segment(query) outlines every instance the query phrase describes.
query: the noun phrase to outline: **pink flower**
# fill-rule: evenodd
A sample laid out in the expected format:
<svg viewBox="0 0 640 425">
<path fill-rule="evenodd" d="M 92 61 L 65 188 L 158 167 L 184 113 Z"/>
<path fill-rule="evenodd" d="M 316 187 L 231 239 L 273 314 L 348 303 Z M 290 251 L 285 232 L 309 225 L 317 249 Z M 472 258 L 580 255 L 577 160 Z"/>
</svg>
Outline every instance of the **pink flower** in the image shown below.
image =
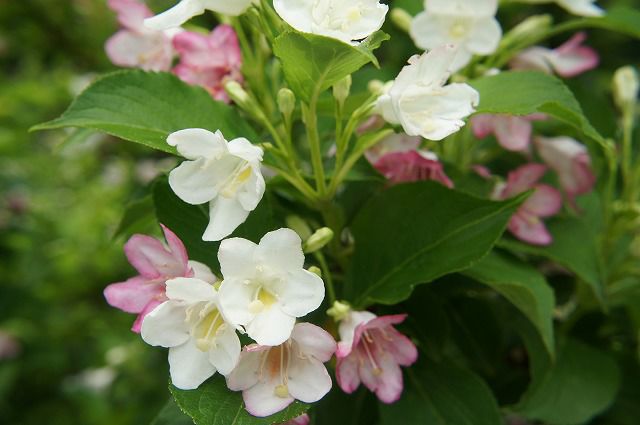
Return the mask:
<svg viewBox="0 0 640 425">
<path fill-rule="evenodd" d="M 420 152 L 415 150 L 406 152 L 395 152 L 387 154 L 378 159 L 378 160 L 372 165 L 392 183 L 397 183 L 414 182 L 424 180 L 432 180 L 437 181 L 450 188 L 453 188 L 454 184 L 445 173 L 442 165 L 434 155 L 428 152 Z"/>
<path fill-rule="evenodd" d="M 382 157 L 391 153 L 400 153 L 418 150 L 422 142 L 421 136 L 409 136 L 404 133 L 395 133 L 383 139 L 365 152 L 365 156 L 370 163 L 374 164 Z"/>
<path fill-rule="evenodd" d="M 224 83 L 229 79 L 242 82 L 242 76 L 241 72 L 242 58 L 238 40 L 234 29 L 227 25 L 219 25 L 208 35 L 191 32 L 182 32 L 174 37 L 173 44 L 180 57 L 180 63 L 172 70 L 178 77 L 189 84 L 203 86 L 217 100 L 229 102 L 229 98 L 224 89 Z"/>
<path fill-rule="evenodd" d="M 556 172 L 559 178 L 560 185 L 568 196 L 570 202 L 573 204 L 576 196 L 590 192 L 595 184 L 596 178 L 592 170 L 590 157 L 586 147 L 572 138 L 566 137 L 547 138 L 539 137 L 535 139 L 535 144 L 538 152 L 546 164 Z"/>
<path fill-rule="evenodd" d="M 295 418 L 281 424 L 282 425 L 308 425 L 310 421 L 310 417 L 305 413 L 305 414 L 299 416 Z"/>
<path fill-rule="evenodd" d="M 546 165 L 532 163 L 524 165 L 509 173 L 506 184 L 498 187 L 495 194 L 496 199 L 507 199 L 531 189 L 536 189 L 533 193 L 521 206 L 508 223 L 508 229 L 517 238 L 531 244 L 538 245 L 548 245 L 552 242 L 552 238 L 541 218 L 553 216 L 560 211 L 562 204 L 562 198 L 559 192 L 554 188 L 545 184 L 537 183 L 547 171 Z"/>
<path fill-rule="evenodd" d="M 477 138 L 481 139 L 485 138 L 491 134 L 495 135 L 498 142 L 502 147 L 510 151 L 527 151 L 530 143 L 532 131 L 532 121 L 541 120 L 547 118 L 542 114 L 534 114 L 526 116 L 481 114 L 474 116 L 471 120 L 474 134 Z"/>
<path fill-rule="evenodd" d="M 576 34 L 569 40 L 554 50 L 538 46 L 532 47 L 523 51 L 510 62 L 511 69 L 530 70 L 538 70 L 550 74 L 555 73 L 566 78 L 570 78 L 597 67 L 599 60 L 599 56 L 595 50 L 587 46 L 582 45 L 586 38 L 584 31 Z"/>
<path fill-rule="evenodd" d="M 329 392 L 333 383 L 323 363 L 329 361 L 336 349 L 336 344 L 331 335 L 322 329 L 309 323 L 300 323 L 295 326 L 290 338 L 284 343 L 274 347 L 252 344 L 244 348 L 237 366 L 227 377 L 227 386 L 234 391 L 242 391 L 247 411 L 254 416 L 266 417 L 284 409 L 296 399 L 308 403 L 316 402 Z"/>
<path fill-rule="evenodd" d="M 407 315 L 391 315 L 378 317 L 367 311 L 357 312 L 352 312 L 340 323 L 339 330 L 341 340 L 338 346 L 337 357 L 336 376 L 338 384 L 346 393 L 353 393 L 359 386 L 361 382 L 379 398 L 383 403 L 393 403 L 400 398 L 403 388 L 403 381 L 402 372 L 399 366 L 409 366 L 417 360 L 418 353 L 416 347 L 407 337 L 396 330 L 393 326 L 404 321 Z"/>
<path fill-rule="evenodd" d="M 149 236 L 137 234 L 132 236 L 125 245 L 124 250 L 130 264 L 140 273 L 124 282 L 114 283 L 107 286 L 104 291 L 104 296 L 110 305 L 126 312 L 139 314 L 132 327 L 133 332 L 140 333 L 143 318 L 156 307 L 166 301 L 165 288 L 166 281 L 179 277 L 195 277 L 210 283 L 214 283 L 217 279 L 206 265 L 195 261 L 189 261 L 183 242 L 173 232 L 161 224 L 168 247 L 159 240 Z"/>
<path fill-rule="evenodd" d="M 116 65 L 124 67 L 130 67 L 153 71 L 168 71 L 171 67 L 174 55 L 171 38 L 173 32 L 151 30 L 143 25 L 144 19 L 153 15 L 146 5 L 136 0 L 109 0 L 108 4 L 111 9 L 117 13 L 119 22 L 122 28 L 106 42 L 105 49 L 110 60 Z"/>
</svg>

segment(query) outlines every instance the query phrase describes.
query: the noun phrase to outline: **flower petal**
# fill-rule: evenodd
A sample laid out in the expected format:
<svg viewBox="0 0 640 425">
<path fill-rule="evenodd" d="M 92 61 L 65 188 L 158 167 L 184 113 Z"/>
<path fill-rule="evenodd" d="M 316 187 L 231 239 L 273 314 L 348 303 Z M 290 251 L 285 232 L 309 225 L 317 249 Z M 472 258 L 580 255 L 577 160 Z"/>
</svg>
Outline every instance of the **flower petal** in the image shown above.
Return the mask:
<svg viewBox="0 0 640 425">
<path fill-rule="evenodd" d="M 318 360 L 311 358 L 305 360 L 297 358 L 292 358 L 289 370 L 288 388 L 291 396 L 298 400 L 308 403 L 312 403 L 317 401 L 324 397 L 330 390 L 332 386 L 332 381 L 324 365 Z"/>
<path fill-rule="evenodd" d="M 355 353 L 343 358 L 338 358 L 336 368 L 336 379 L 341 389 L 348 394 L 352 393 L 360 386 L 359 361 L 357 354 Z"/>
<path fill-rule="evenodd" d="M 174 233 L 167 227 L 162 224 L 160 224 L 171 253 L 176 258 L 177 262 L 184 265 L 185 273 L 189 270 L 188 262 L 188 255 L 185 247 L 182 241 L 178 237 L 175 233 Z"/>
<path fill-rule="evenodd" d="M 175 146 L 180 154 L 187 159 L 194 160 L 201 158 L 217 158 L 227 152 L 227 144 L 220 130 L 214 133 L 205 129 L 197 128 L 190 128 L 177 131 L 168 135 L 167 142 L 170 146 Z"/>
<path fill-rule="evenodd" d="M 277 303 L 258 314 L 246 325 L 247 334 L 260 345 L 275 346 L 282 344 L 290 337 L 295 324 L 295 318 L 285 313 L 278 308 Z"/>
<path fill-rule="evenodd" d="M 323 363 L 329 361 L 336 350 L 336 343 L 332 336 L 325 330 L 317 326 L 310 323 L 297 323 L 294 328 L 291 335 L 291 339 L 295 340 L 301 351 L 306 355 L 311 355 Z"/>
<path fill-rule="evenodd" d="M 256 288 L 252 285 L 245 284 L 242 279 L 232 278 L 225 278 L 223 281 L 218 293 L 218 297 L 222 312 L 226 319 L 235 326 L 246 326 L 255 316 L 249 312 L 248 307 L 255 297 Z"/>
<path fill-rule="evenodd" d="M 246 239 L 240 238 L 232 238 L 221 241 L 218 253 L 218 258 L 220 265 L 222 274 L 225 280 L 231 278 L 251 278 L 255 273 L 256 267 L 256 263 L 254 259 L 256 250 L 258 245 Z"/>
<path fill-rule="evenodd" d="M 237 199 L 220 196 L 210 203 L 210 221 L 202 237 L 203 241 L 219 241 L 225 238 L 235 231 L 239 225 L 243 223 L 249 215 L 249 211 L 244 209 Z"/>
<path fill-rule="evenodd" d="M 148 28 L 161 31 L 180 26 L 193 17 L 204 13 L 205 9 L 201 0 L 181 0 L 178 4 L 164 12 L 153 17 L 145 19 L 144 24 Z"/>
<path fill-rule="evenodd" d="M 166 281 L 166 294 L 169 299 L 179 301 L 184 301 L 190 304 L 206 301 L 206 302 L 215 300 L 217 294 L 215 288 L 211 284 L 195 278 L 177 278 Z"/>
<path fill-rule="evenodd" d="M 144 19 L 153 15 L 150 9 L 143 3 L 137 0 L 108 0 L 108 7 L 112 10 L 117 13 L 119 24 L 123 27 L 136 32 L 142 32 L 146 29 L 143 23 Z"/>
<path fill-rule="evenodd" d="M 198 388 L 199 386 L 216 372 L 216 368 L 210 363 L 208 353 L 199 350 L 192 339 L 179 346 L 170 348 L 169 353 L 170 374 L 173 385 L 180 389 L 189 390 Z"/>
<path fill-rule="evenodd" d="M 209 351 L 209 360 L 216 368 L 220 374 L 227 375 L 232 372 L 238 363 L 239 357 L 240 357 L 241 347 L 240 341 L 233 327 L 226 325 L 225 326 L 224 330 L 216 335 L 216 347 Z"/>
<path fill-rule="evenodd" d="M 174 193 L 182 200 L 187 203 L 194 205 L 202 204 L 210 201 L 216 198 L 218 194 L 215 183 L 218 172 L 215 167 L 215 164 L 209 164 L 205 158 L 201 158 L 193 161 L 184 161 L 169 173 L 169 184 Z"/>
<path fill-rule="evenodd" d="M 317 309 L 321 305 L 324 298 L 325 292 L 324 284 L 321 278 L 315 274 L 301 268 L 297 270 L 289 272 L 287 278 L 281 284 L 276 286 L 275 292 L 277 293 L 282 311 L 289 315 L 296 317 L 301 317 Z"/>
<path fill-rule="evenodd" d="M 494 123 L 494 133 L 499 144 L 504 148 L 511 151 L 525 151 L 529 147 L 532 131 L 532 125 L 530 121 L 522 117 L 505 115 L 496 116 Z"/>
<path fill-rule="evenodd" d="M 134 266 L 141 275 L 149 279 L 154 279 L 162 277 L 177 277 L 184 273 L 185 269 L 165 247 L 158 239 L 146 235 L 134 234 L 127 242 L 124 247 L 124 251 L 130 264 Z"/>
<path fill-rule="evenodd" d="M 266 381 L 268 382 L 260 382 L 248 389 L 243 391 L 243 399 L 247 410 L 251 415 L 259 417 L 264 417 L 272 415 L 284 409 L 295 400 L 293 397 L 280 397 L 275 394 L 275 388 L 278 383 Z"/>
<path fill-rule="evenodd" d="M 478 55 L 488 55 L 496 51 L 502 36 L 502 30 L 500 25 L 496 19 L 492 15 L 490 16 L 474 20 L 473 24 L 465 40 L 464 45 L 467 50 Z"/>
<path fill-rule="evenodd" d="M 258 383 L 261 359 L 264 353 L 260 351 L 255 352 L 247 351 L 246 348 L 241 354 L 238 363 L 231 373 L 226 376 L 226 380 L 228 388 L 233 391 L 241 391 L 250 388 Z"/>
<path fill-rule="evenodd" d="M 386 336 L 391 340 L 384 346 L 386 346 L 385 350 L 391 353 L 397 363 L 403 366 L 410 366 L 418 359 L 418 350 L 411 340 L 407 337 L 393 328 L 387 328 L 385 330 Z"/>
<path fill-rule="evenodd" d="M 283 271 L 294 271 L 302 269 L 304 262 L 304 255 L 302 249 L 302 242 L 297 233 L 290 229 L 286 228 L 282 228 L 274 231 L 269 232 L 262 237 L 255 252 L 256 260 L 260 262 Z"/>
<path fill-rule="evenodd" d="M 547 217 L 552 216 L 558 213 L 562 206 L 562 196 L 556 189 L 550 186 L 542 184 L 536 185 L 534 193 L 525 201 L 521 208 L 534 215 L 542 217 Z"/>
<path fill-rule="evenodd" d="M 525 211 L 521 210 L 511 218 L 508 224 L 509 231 L 516 237 L 521 240 L 528 243 L 542 246 L 551 244 L 553 240 L 545 225 L 537 216 L 528 213 Z"/>
<path fill-rule="evenodd" d="M 534 185 L 545 175 L 547 168 L 544 164 L 529 163 L 531 164 L 526 164 L 509 173 L 507 179 L 507 184 L 502 194 L 503 198 L 508 198 L 524 192 L 534 187 Z"/>
<path fill-rule="evenodd" d="M 141 335 L 144 341 L 152 346 L 173 347 L 183 344 L 189 339 L 188 328 L 185 321 L 186 315 L 184 308 L 171 301 L 166 301 L 153 310 L 144 318 L 141 329 Z"/>
<path fill-rule="evenodd" d="M 167 300 L 164 296 L 162 299 L 154 299 L 149 302 L 138 315 L 132 326 L 131 330 L 134 332 L 139 334 L 141 331 L 142 324 L 146 315 L 147 315 L 165 301 Z"/>
<path fill-rule="evenodd" d="M 124 282 L 116 283 L 108 285 L 104 291 L 104 295 L 108 303 L 112 306 L 128 313 L 140 313 L 149 302 L 164 295 L 164 285 L 159 283 L 150 282 L 145 278 L 141 276 L 137 276 Z"/>
<path fill-rule="evenodd" d="M 207 265 L 197 261 L 189 260 L 188 262 L 188 266 L 192 271 L 192 277 L 199 279 L 208 283 L 213 284 L 218 281 L 218 279 Z"/>
</svg>

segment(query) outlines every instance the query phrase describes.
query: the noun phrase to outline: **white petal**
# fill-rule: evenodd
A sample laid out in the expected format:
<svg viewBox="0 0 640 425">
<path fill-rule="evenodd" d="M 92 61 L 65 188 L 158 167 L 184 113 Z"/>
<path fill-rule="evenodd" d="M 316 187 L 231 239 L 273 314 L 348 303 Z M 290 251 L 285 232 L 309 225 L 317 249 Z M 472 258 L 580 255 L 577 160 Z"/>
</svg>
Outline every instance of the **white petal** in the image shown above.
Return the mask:
<svg viewBox="0 0 640 425">
<path fill-rule="evenodd" d="M 174 132 L 168 136 L 167 143 L 172 146 L 175 146 L 180 154 L 188 159 L 194 160 L 200 158 L 216 158 L 227 152 L 227 143 L 220 131 L 214 133 L 204 129 L 196 128 L 191 128 Z"/>
<path fill-rule="evenodd" d="M 279 345 L 285 342 L 290 336 L 295 324 L 295 317 L 286 314 L 279 309 L 277 303 L 255 316 L 246 327 L 248 335 L 260 345 L 275 346 Z"/>
<path fill-rule="evenodd" d="M 278 383 L 269 381 L 263 383 L 261 382 L 248 389 L 243 392 L 243 399 L 245 403 L 247 411 L 254 416 L 263 417 L 272 415 L 282 410 L 294 401 L 294 397 L 285 397 L 287 398 L 278 397 L 275 393 L 275 388 Z"/>
<path fill-rule="evenodd" d="M 168 301 L 161 304 L 148 314 L 144 318 L 141 329 L 141 335 L 144 341 L 152 346 L 173 347 L 182 344 L 189 339 L 188 328 L 185 322 L 185 308 L 171 301 Z"/>
<path fill-rule="evenodd" d="M 302 241 L 296 232 L 287 228 L 282 228 L 265 234 L 260 241 L 255 253 L 257 262 L 266 264 L 270 267 L 284 271 L 292 271 L 302 269 L 304 262 L 304 255 L 302 249 Z"/>
<path fill-rule="evenodd" d="M 174 193 L 182 200 L 187 203 L 194 205 L 202 204 L 213 200 L 217 195 L 217 190 L 215 184 L 215 179 L 218 174 L 216 169 L 205 158 L 201 158 L 194 161 L 185 161 L 169 173 L 169 184 Z"/>
<path fill-rule="evenodd" d="M 239 362 L 235 368 L 226 378 L 228 388 L 233 391 L 240 391 L 248 389 L 257 384 L 259 375 L 259 370 L 263 352 L 250 352 L 245 350 L 240 356 Z"/>
<path fill-rule="evenodd" d="M 195 389 L 216 372 L 215 367 L 210 363 L 208 353 L 201 351 L 196 347 L 192 339 L 184 344 L 169 349 L 169 356 L 170 372 L 172 383 L 178 388 L 185 390 Z"/>
<path fill-rule="evenodd" d="M 317 309 L 321 304 L 324 298 L 325 292 L 324 284 L 321 278 L 315 274 L 301 268 L 296 271 L 290 272 L 286 280 L 275 288 L 282 311 L 289 315 L 296 317 L 301 317 Z"/>
<path fill-rule="evenodd" d="M 193 17 L 204 13 L 205 9 L 201 1 L 202 0 L 181 0 L 178 4 L 164 12 L 151 18 L 145 19 L 144 23 L 147 28 L 161 31 L 180 26 Z"/>
<path fill-rule="evenodd" d="M 355 328 L 362 323 L 365 323 L 376 318 L 376 315 L 367 311 L 352 311 L 345 319 L 340 322 L 338 331 L 340 336 L 340 344 L 341 348 L 338 353 L 338 356 L 343 357 L 349 354 L 352 350 L 353 340 L 355 336 Z"/>
<path fill-rule="evenodd" d="M 204 5 L 208 9 L 219 13 L 228 15 L 233 16 L 237 16 L 243 13 L 248 9 L 252 2 L 252 0 L 203 0 Z"/>
<path fill-rule="evenodd" d="M 299 31 L 306 32 L 311 32 L 312 28 L 312 8 L 315 0 L 274 0 L 273 3 L 274 8 L 280 17 L 291 26 Z"/>
<path fill-rule="evenodd" d="M 451 42 L 451 37 L 448 36 L 447 19 L 440 16 L 436 16 L 425 12 L 421 12 L 412 20 L 410 28 L 410 35 L 417 47 L 425 50 L 430 49 L 447 44 Z"/>
<path fill-rule="evenodd" d="M 263 151 L 260 147 L 253 145 L 250 141 L 245 138 L 237 138 L 230 141 L 228 144 L 229 153 L 233 155 L 243 159 L 248 162 L 254 165 L 258 165 L 258 163 L 262 162 L 263 156 Z"/>
<path fill-rule="evenodd" d="M 216 299 L 216 291 L 212 285 L 206 282 L 196 278 L 175 278 L 166 282 L 166 294 L 169 299 L 174 300 L 185 301 L 191 304 L 201 302 L 207 302 Z"/>
<path fill-rule="evenodd" d="M 557 0 L 557 3 L 572 13 L 580 16 L 593 17 L 598 17 L 604 15 L 605 11 L 594 4 L 594 0 Z"/>
<path fill-rule="evenodd" d="M 246 239 L 240 238 L 230 238 L 222 241 L 219 248 L 218 255 L 222 275 L 225 280 L 231 278 L 253 278 L 256 268 L 256 262 L 254 261 L 255 253 L 258 245 Z"/>
<path fill-rule="evenodd" d="M 308 403 L 316 402 L 329 392 L 332 386 L 332 381 L 324 365 L 319 361 L 313 358 L 305 360 L 293 357 L 289 372 L 289 379 L 288 386 L 290 394 L 296 399 Z"/>
<path fill-rule="evenodd" d="M 194 260 L 188 260 L 188 266 L 192 269 L 194 274 L 193 277 L 204 281 L 211 284 L 215 283 L 219 279 L 213 273 L 209 267 L 205 264 Z"/>
<path fill-rule="evenodd" d="M 237 200 L 246 211 L 252 211 L 257 207 L 263 196 L 266 188 L 265 182 L 260 166 L 252 166 L 252 173 L 248 180 L 240 189 L 236 194 Z"/>
<path fill-rule="evenodd" d="M 475 54 L 482 55 L 487 55 L 495 52 L 502 36 L 502 30 L 497 20 L 492 17 L 486 17 L 488 18 L 479 19 L 475 21 L 472 29 L 465 42 L 466 49 Z"/>
<path fill-rule="evenodd" d="M 203 241 L 219 241 L 230 235 L 241 224 L 245 221 L 249 214 L 242 206 L 237 199 L 220 196 L 210 203 L 210 222 L 202 237 Z"/>
<path fill-rule="evenodd" d="M 236 366 L 238 362 L 241 350 L 241 346 L 240 341 L 233 327 L 225 324 L 225 328 L 221 333 L 216 335 L 216 345 L 209 353 L 209 359 L 210 361 L 222 375 L 228 375 Z"/>
<path fill-rule="evenodd" d="M 317 326 L 310 323 L 297 323 L 294 328 L 291 337 L 298 345 L 302 353 L 306 355 L 310 355 L 322 362 L 326 362 L 330 360 L 336 349 L 336 343 L 332 336 L 325 330 Z"/>
<path fill-rule="evenodd" d="M 388 94 L 384 94 L 377 99 L 376 106 L 376 111 L 384 117 L 385 121 L 391 124 L 399 124 L 400 122 L 398 117 L 392 104 L 392 99 Z"/>
<path fill-rule="evenodd" d="M 233 326 L 245 326 L 254 318 L 253 314 L 249 312 L 248 307 L 254 298 L 256 290 L 254 286 L 246 284 L 242 279 L 228 278 L 223 280 L 218 295 L 222 313 L 226 320 L 230 322 Z"/>
</svg>

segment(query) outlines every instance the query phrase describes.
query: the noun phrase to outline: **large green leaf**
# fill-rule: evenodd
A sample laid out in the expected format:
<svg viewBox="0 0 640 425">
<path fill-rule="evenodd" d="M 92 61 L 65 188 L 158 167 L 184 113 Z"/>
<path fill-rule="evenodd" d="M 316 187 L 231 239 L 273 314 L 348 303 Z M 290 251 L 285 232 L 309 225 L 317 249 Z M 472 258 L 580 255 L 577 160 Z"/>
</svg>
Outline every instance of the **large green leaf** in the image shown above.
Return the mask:
<svg viewBox="0 0 640 425">
<path fill-rule="evenodd" d="M 628 7 L 620 6 L 609 9 L 603 17 L 585 19 L 590 27 L 600 28 L 629 35 L 633 37 L 640 38 L 640 10 Z"/>
<path fill-rule="evenodd" d="M 551 219 L 547 224 L 548 229 L 553 237 L 553 243 L 548 246 L 533 246 L 510 238 L 501 240 L 498 245 L 515 252 L 532 254 L 549 259 L 568 269 L 574 273 L 590 287 L 595 295 L 602 301 L 603 295 L 603 287 L 600 269 L 599 253 L 596 233 L 582 219 L 570 217 Z"/>
<path fill-rule="evenodd" d="M 329 37 L 292 31 L 287 31 L 276 38 L 273 48 L 276 56 L 280 58 L 286 80 L 293 91 L 303 100 L 308 101 L 313 96 L 314 92 L 318 93 L 327 89 L 345 77 L 356 71 L 369 62 L 377 64 L 373 51 L 379 47 L 381 43 L 390 37 L 383 32 L 378 31 L 356 46 L 351 45 Z"/>
<path fill-rule="evenodd" d="M 294 418 L 306 412 L 309 405 L 295 401 L 284 410 L 274 415 L 264 418 L 254 417 L 247 412 L 244 406 L 241 392 L 235 392 L 228 389 L 224 379 L 220 376 L 215 376 L 195 390 L 182 390 L 170 385 L 170 389 L 179 407 L 192 418 L 197 425 L 268 425 L 280 423 Z"/>
<path fill-rule="evenodd" d="M 164 407 L 159 413 L 158 415 L 150 425 L 193 425 L 193 420 L 189 416 L 182 412 L 173 399 L 171 399 Z"/>
<path fill-rule="evenodd" d="M 559 345 L 556 364 L 551 364 L 545 353 L 541 353 L 539 347 L 527 346 L 532 364 L 532 383 L 523 399 L 514 410 L 519 414 L 529 419 L 541 421 L 553 425 L 564 425 L 583 424 L 612 404 L 620 385 L 620 371 L 614 359 L 607 354 L 575 340 L 566 340 Z"/>
<path fill-rule="evenodd" d="M 555 349 L 553 326 L 553 311 L 555 304 L 554 293 L 541 273 L 527 264 L 494 251 L 472 267 L 462 272 L 467 276 L 487 285 L 505 297 L 527 317 L 535 327 L 541 336 L 546 348 L 552 357 Z"/>
<path fill-rule="evenodd" d="M 483 77 L 469 83 L 480 92 L 480 104 L 476 112 L 480 113 L 524 115 L 536 113 L 545 113 L 575 128 L 598 143 L 603 143 L 603 138 L 593 127 L 584 115 L 580 106 L 573 94 L 560 79 L 540 72 L 504 72 L 496 75 Z"/>
<path fill-rule="evenodd" d="M 502 202 L 489 201 L 448 189 L 437 183 L 428 181 L 395 186 L 372 198 L 362 209 L 354 221 L 352 230 L 356 243 L 355 253 L 347 277 L 347 299 L 360 308 L 372 303 L 395 304 L 409 297 L 415 285 L 429 282 L 441 276 L 466 269 L 485 256 L 503 232 L 508 220 L 523 200 L 525 195 Z"/>
<path fill-rule="evenodd" d="M 175 149 L 166 144 L 167 135 L 178 130 L 188 128 L 204 128 L 212 131 L 221 130 L 227 139 L 243 136 L 256 143 L 257 137 L 251 127 L 229 106 L 221 102 L 214 101 L 204 89 L 188 85 L 170 73 L 152 73 L 134 70 L 116 72 L 100 78 L 79 95 L 62 116 L 52 121 L 35 126 L 34 130 L 56 129 L 67 127 L 77 127 L 101 131 L 129 141 L 136 142 L 166 152 L 175 153 Z"/>
<path fill-rule="evenodd" d="M 408 378 L 402 398 L 397 403 L 389 405 L 380 405 L 381 425 L 411 424 L 430 425 L 501 425 L 503 421 L 496 401 L 488 386 L 476 375 L 472 372 L 447 363 L 424 362 L 424 364 L 410 367 L 406 374 Z"/>
</svg>

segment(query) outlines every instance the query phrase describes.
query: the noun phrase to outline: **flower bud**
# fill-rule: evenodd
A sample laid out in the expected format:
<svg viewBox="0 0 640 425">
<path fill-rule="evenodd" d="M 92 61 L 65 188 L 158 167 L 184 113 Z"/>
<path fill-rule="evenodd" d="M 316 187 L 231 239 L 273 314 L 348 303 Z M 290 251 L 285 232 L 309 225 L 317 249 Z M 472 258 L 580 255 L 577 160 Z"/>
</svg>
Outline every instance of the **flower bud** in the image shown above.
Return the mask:
<svg viewBox="0 0 640 425">
<path fill-rule="evenodd" d="M 638 74 L 632 66 L 626 66 L 621 68 L 620 68 L 614 73 L 613 82 L 613 92 L 614 100 L 618 108 L 623 112 L 627 112 L 635 107 L 637 100 L 640 84 L 638 78 Z"/>
<path fill-rule="evenodd" d="M 350 93 L 352 83 L 352 79 L 351 75 L 348 75 L 336 83 L 333 87 L 333 96 L 342 106 Z"/>
<path fill-rule="evenodd" d="M 312 266 L 308 268 L 308 271 L 320 277 L 322 277 L 322 274 L 321 269 L 316 266 Z"/>
<path fill-rule="evenodd" d="M 290 117 L 295 109 L 296 103 L 296 98 L 294 93 L 290 89 L 286 88 L 283 88 L 279 90 L 277 97 L 277 101 L 280 112 L 286 117 Z"/>
<path fill-rule="evenodd" d="M 368 84 L 368 89 L 372 94 L 383 95 L 386 89 L 386 84 L 380 80 L 374 79 L 376 80 L 371 80 Z"/>
<path fill-rule="evenodd" d="M 551 15 L 546 14 L 544 15 L 535 15 L 526 19 L 517 25 L 505 35 L 501 43 L 503 45 L 510 45 L 524 41 L 534 37 L 536 37 L 549 30 L 553 22 Z"/>
<path fill-rule="evenodd" d="M 333 318 L 337 322 L 342 320 L 350 313 L 351 309 L 350 305 L 348 303 L 339 301 L 335 301 L 332 307 L 327 310 L 327 315 Z"/>
<path fill-rule="evenodd" d="M 310 238 L 312 234 L 312 230 L 305 220 L 300 217 L 296 215 L 287 216 L 285 220 L 287 227 L 295 231 L 300 237 L 304 241 Z"/>
<path fill-rule="evenodd" d="M 410 31 L 411 23 L 413 18 L 408 12 L 403 9 L 399 8 L 392 8 L 390 15 L 391 21 L 400 29 L 407 33 L 411 32 Z"/>
<path fill-rule="evenodd" d="M 233 101 L 242 107 L 247 104 L 251 102 L 250 96 L 248 94 L 238 82 L 234 80 L 229 80 L 224 84 L 224 88 L 227 93 Z"/>
<path fill-rule="evenodd" d="M 317 251 L 321 249 L 326 245 L 333 239 L 334 233 L 329 227 L 324 227 L 319 229 L 313 234 L 308 238 L 304 244 L 303 249 L 305 253 L 312 253 Z"/>
</svg>

